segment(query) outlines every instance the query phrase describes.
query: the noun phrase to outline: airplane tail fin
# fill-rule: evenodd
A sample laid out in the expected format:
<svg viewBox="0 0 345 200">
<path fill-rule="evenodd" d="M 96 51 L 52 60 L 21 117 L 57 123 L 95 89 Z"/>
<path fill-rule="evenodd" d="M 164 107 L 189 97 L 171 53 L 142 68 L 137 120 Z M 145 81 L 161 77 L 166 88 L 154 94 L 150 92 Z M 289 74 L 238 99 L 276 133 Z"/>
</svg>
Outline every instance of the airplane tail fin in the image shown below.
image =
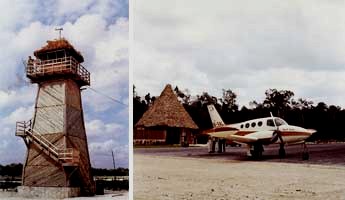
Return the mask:
<svg viewBox="0 0 345 200">
<path fill-rule="evenodd" d="M 222 119 L 216 109 L 214 105 L 213 106 L 212 104 L 207 106 L 209 113 L 213 126 L 214 127 L 224 126 L 225 125 Z"/>
</svg>

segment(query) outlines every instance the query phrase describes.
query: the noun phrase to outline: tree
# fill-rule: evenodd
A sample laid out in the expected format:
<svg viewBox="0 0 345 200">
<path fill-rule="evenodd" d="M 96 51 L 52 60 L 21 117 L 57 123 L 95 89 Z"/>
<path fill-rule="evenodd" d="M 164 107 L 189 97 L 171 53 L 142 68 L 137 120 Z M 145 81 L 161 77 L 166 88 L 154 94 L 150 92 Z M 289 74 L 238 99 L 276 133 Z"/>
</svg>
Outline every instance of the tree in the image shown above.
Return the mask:
<svg viewBox="0 0 345 200">
<path fill-rule="evenodd" d="M 137 94 L 135 90 L 136 88 L 133 84 L 133 125 L 135 125 L 139 120 L 147 109 L 148 109 L 148 105 L 145 100 L 142 100 L 140 96 L 137 96 Z"/>
<path fill-rule="evenodd" d="M 2 166 L 0 164 L 0 175 L 3 176 L 7 176 L 16 177 L 16 176 L 18 177 L 22 175 L 22 171 L 23 165 L 20 163 L 13 163 L 8 165 Z"/>
<path fill-rule="evenodd" d="M 263 103 L 265 107 L 276 110 L 278 116 L 283 116 L 285 111 L 292 107 L 292 98 L 294 95 L 295 94 L 291 91 L 287 90 L 279 90 L 279 91 L 276 89 L 270 89 L 265 92 L 266 97 Z"/>
<path fill-rule="evenodd" d="M 150 93 L 149 93 L 145 95 L 145 99 L 147 104 L 149 105 L 151 102 L 151 98 Z"/>
<path fill-rule="evenodd" d="M 223 93 L 223 97 L 219 99 L 222 104 L 222 110 L 226 112 L 233 112 L 238 110 L 238 105 L 236 104 L 236 100 L 237 96 L 231 89 L 225 90 L 226 89 L 222 89 Z"/>
<path fill-rule="evenodd" d="M 328 108 L 327 104 L 323 102 L 319 102 L 316 107 L 316 110 L 321 111 L 322 111 L 326 112 L 328 109 Z"/>
<path fill-rule="evenodd" d="M 215 106 L 218 102 L 217 103 L 217 98 L 208 94 L 207 92 L 203 92 L 202 95 L 198 96 L 200 95 L 197 95 L 197 101 L 200 101 L 202 106 L 205 105 L 214 104 Z"/>
<path fill-rule="evenodd" d="M 177 85 L 174 90 L 179 100 L 184 104 L 189 104 L 191 103 L 190 100 L 191 95 L 189 94 L 189 90 L 187 89 L 186 88 L 184 92 L 180 90 L 179 89 Z"/>
<path fill-rule="evenodd" d="M 133 86 L 133 97 L 136 97 L 137 95 L 136 88 L 134 84 Z"/>
<path fill-rule="evenodd" d="M 299 98 L 295 101 L 293 92 L 288 90 L 269 89 L 264 92 L 266 96 L 263 102 L 259 102 L 255 99 L 249 103 L 249 107 L 242 106 L 239 110 L 237 103 L 237 95 L 230 89 L 223 89 L 222 97 L 215 97 L 206 92 L 200 94 L 192 97 L 187 89 L 182 91 L 176 86 L 174 91 L 178 97 L 180 102 L 182 102 L 184 107 L 199 127 L 201 131 L 211 128 L 212 126 L 207 107 L 208 104 L 214 104 L 225 123 L 235 123 L 260 117 L 270 116 L 269 112 L 273 112 L 273 114 L 281 117 L 290 124 L 312 129 L 316 129 L 317 133 L 312 135 L 309 141 L 318 140 L 341 140 L 345 141 L 345 127 L 342 125 L 345 120 L 345 110 L 338 106 L 334 105 L 328 105 L 323 102 L 318 102 L 314 103 L 307 99 Z M 133 85 L 133 126 L 137 122 L 149 106 L 147 102 L 153 103 L 155 98 L 148 94 L 145 98 L 137 96 L 136 87 Z"/>
<path fill-rule="evenodd" d="M 306 109 L 311 109 L 313 104 L 313 101 L 309 101 L 305 99 L 299 98 L 297 101 L 293 100 L 292 99 L 291 103 L 293 107 L 293 108 L 301 110 Z"/>
</svg>

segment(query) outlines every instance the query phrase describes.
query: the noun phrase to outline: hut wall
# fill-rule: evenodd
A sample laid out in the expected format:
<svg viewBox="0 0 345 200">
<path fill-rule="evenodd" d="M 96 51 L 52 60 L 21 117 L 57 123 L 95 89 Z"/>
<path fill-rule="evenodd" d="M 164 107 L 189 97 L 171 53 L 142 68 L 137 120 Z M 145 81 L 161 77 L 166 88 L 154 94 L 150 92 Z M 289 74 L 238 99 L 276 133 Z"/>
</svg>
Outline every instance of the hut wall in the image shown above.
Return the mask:
<svg viewBox="0 0 345 200">
<path fill-rule="evenodd" d="M 180 128 L 176 128 L 168 127 L 167 129 L 166 144 L 180 144 L 181 138 L 182 129 Z"/>
<path fill-rule="evenodd" d="M 136 127 L 134 131 L 134 144 L 140 145 L 147 144 L 181 144 L 185 140 L 188 144 L 192 144 L 196 143 L 196 138 L 193 133 L 193 130 L 191 129 L 174 128 L 168 127 L 149 127 L 151 128 L 143 127 Z M 182 133 L 183 131 L 185 132 L 185 136 L 184 137 Z"/>
<path fill-rule="evenodd" d="M 185 130 L 187 131 L 187 140 L 189 144 L 197 144 L 197 136 L 196 138 L 197 133 L 196 135 L 197 131 L 195 130 L 189 129 Z"/>
<path fill-rule="evenodd" d="M 151 128 L 150 128 L 139 127 L 135 129 L 134 134 L 134 143 L 137 144 L 164 144 L 166 140 L 166 130 L 164 129 L 155 127 Z"/>
</svg>

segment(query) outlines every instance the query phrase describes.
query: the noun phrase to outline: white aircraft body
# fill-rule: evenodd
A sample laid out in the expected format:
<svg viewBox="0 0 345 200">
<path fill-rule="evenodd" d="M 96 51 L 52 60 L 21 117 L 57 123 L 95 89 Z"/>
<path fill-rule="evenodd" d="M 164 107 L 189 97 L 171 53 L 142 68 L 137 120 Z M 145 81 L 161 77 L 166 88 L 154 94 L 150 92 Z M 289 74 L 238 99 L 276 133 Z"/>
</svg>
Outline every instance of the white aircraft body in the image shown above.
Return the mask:
<svg viewBox="0 0 345 200">
<path fill-rule="evenodd" d="M 305 144 L 305 140 L 317 131 L 316 130 L 310 129 L 306 129 L 301 127 L 289 125 L 282 119 L 278 117 L 270 117 L 254 119 L 239 123 L 226 125 L 224 123 L 214 106 L 215 105 L 208 105 L 208 109 L 212 123 L 214 128 L 205 132 L 210 136 L 216 138 L 225 139 L 241 144 L 247 144 L 248 150 L 246 155 L 256 157 L 261 157 L 264 150 L 263 145 L 267 145 L 276 143 L 280 145 L 279 154 L 280 158 L 285 157 L 285 152 L 284 145 L 289 144 L 304 144 L 304 149 L 302 155 L 304 159 L 308 159 L 309 155 Z"/>
</svg>

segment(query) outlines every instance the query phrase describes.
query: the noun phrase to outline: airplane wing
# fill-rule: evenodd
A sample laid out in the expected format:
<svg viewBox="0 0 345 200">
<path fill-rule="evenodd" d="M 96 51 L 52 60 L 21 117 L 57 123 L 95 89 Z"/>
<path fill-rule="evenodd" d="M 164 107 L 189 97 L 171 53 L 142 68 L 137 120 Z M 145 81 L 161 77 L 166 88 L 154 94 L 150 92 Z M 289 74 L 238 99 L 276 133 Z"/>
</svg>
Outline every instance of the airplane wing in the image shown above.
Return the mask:
<svg viewBox="0 0 345 200">
<path fill-rule="evenodd" d="M 250 144 L 251 143 L 259 142 L 264 144 L 268 144 L 271 143 L 274 131 L 258 131 L 245 135 L 237 135 L 235 134 L 228 137 L 227 139 L 229 139 L 235 142 L 244 143 Z"/>
<path fill-rule="evenodd" d="M 204 132 L 204 134 L 207 134 L 213 137 L 222 138 L 230 140 L 234 142 L 250 144 L 252 143 L 259 142 L 265 144 L 270 144 L 272 140 L 274 130 L 268 131 L 258 131 L 254 132 L 244 135 L 238 129 L 230 127 L 215 127 L 217 128 L 210 129 Z"/>
<path fill-rule="evenodd" d="M 236 134 L 239 130 L 235 128 L 229 127 L 218 127 L 214 128 L 204 131 L 204 134 L 207 134 L 213 137 L 229 139 L 230 136 Z"/>
<path fill-rule="evenodd" d="M 244 143 L 253 143 L 258 141 L 258 138 L 254 137 L 247 136 L 233 135 L 228 138 L 229 139 L 235 142 Z"/>
</svg>

